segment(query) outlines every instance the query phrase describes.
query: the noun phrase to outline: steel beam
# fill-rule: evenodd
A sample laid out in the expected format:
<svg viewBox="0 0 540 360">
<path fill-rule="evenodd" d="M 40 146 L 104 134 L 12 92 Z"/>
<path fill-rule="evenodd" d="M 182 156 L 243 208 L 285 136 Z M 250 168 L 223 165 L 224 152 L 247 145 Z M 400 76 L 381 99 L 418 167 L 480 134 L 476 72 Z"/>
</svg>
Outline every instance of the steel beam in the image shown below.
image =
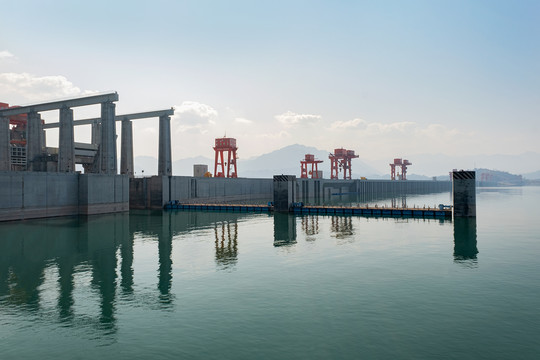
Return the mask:
<svg viewBox="0 0 540 360">
<path fill-rule="evenodd" d="M 0 117 L 8 117 L 10 116 L 29 113 L 33 111 L 38 112 L 54 110 L 58 110 L 64 107 L 70 108 L 98 104 L 108 102 L 118 101 L 119 97 L 117 92 L 110 92 L 97 95 L 60 100 L 23 106 L 19 107 L 0 110 Z"/>
<path fill-rule="evenodd" d="M 174 108 L 169 109 L 146 112 L 135 113 L 115 116 L 115 121 L 121 121 L 125 119 L 132 120 L 139 119 L 143 119 L 157 117 L 166 116 L 170 116 L 174 115 Z M 74 126 L 83 125 L 89 125 L 101 120 L 100 118 L 90 118 L 88 119 L 74 120 Z M 43 125 L 43 129 L 55 128 L 59 127 L 59 123 L 57 122 L 55 123 L 48 123 Z"/>
</svg>

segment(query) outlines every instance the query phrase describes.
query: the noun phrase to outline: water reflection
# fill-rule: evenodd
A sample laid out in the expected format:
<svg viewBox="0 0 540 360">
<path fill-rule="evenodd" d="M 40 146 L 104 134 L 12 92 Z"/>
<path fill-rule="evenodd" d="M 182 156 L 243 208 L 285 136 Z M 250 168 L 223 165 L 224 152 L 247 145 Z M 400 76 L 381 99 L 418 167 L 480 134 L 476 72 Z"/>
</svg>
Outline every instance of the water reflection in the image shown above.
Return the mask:
<svg viewBox="0 0 540 360">
<path fill-rule="evenodd" d="M 336 238 L 341 239 L 349 238 L 354 235 L 354 232 L 352 218 L 351 216 L 331 216 L 331 231 Z"/>
<path fill-rule="evenodd" d="M 173 300 L 171 295 L 172 279 L 172 244 L 173 234 L 171 222 L 171 212 L 164 212 L 161 217 L 162 225 L 158 232 L 158 244 L 159 272 L 159 277 L 158 288 L 160 293 L 159 300 L 162 305 L 171 305 Z"/>
<path fill-rule="evenodd" d="M 477 267 L 477 256 L 478 252 L 477 245 L 477 231 L 476 218 L 454 218 L 454 262 L 461 264 L 468 267 Z"/>
<path fill-rule="evenodd" d="M 313 215 L 305 215 L 301 217 L 301 225 L 302 229 L 306 235 L 306 240 L 310 241 L 314 241 L 315 239 L 315 235 L 319 234 L 319 216 Z"/>
<path fill-rule="evenodd" d="M 72 326 L 75 319 L 74 304 L 75 274 L 82 269 L 90 273 L 90 285 L 99 295 L 99 313 L 84 320 L 84 324 L 109 332 L 116 332 L 115 300 L 117 275 L 116 271 L 117 263 L 116 249 L 119 244 L 129 243 L 130 235 L 128 226 L 129 218 L 127 214 L 118 214 L 105 217 L 96 217 L 91 220 L 80 218 L 72 218 L 41 220 L 21 223 L 2 224 L 2 238 L 0 242 L 0 304 L 16 306 L 26 311 L 37 312 L 44 297 L 41 287 L 47 279 L 45 275 L 51 273 L 51 269 L 57 269 L 58 294 L 56 300 L 57 313 L 59 320 L 67 326 Z M 92 264 L 87 268 L 85 264 Z"/>
<path fill-rule="evenodd" d="M 215 253 L 216 263 L 223 269 L 229 269 L 235 266 L 237 262 L 238 252 L 238 223 L 235 221 L 231 222 L 227 221 L 219 223 L 216 222 L 214 227 L 215 241 Z"/>
<path fill-rule="evenodd" d="M 290 246 L 296 244 L 296 218 L 294 215 L 281 213 L 274 213 L 273 217 L 274 223 L 274 246 Z"/>
<path fill-rule="evenodd" d="M 202 232 L 209 243 L 209 252 L 215 252 L 215 260 L 218 270 L 230 270 L 236 267 L 239 260 L 239 233 L 243 219 L 254 217 L 263 218 L 267 215 L 205 212 L 145 212 L 137 212 L 76 218 L 53 219 L 1 224 L 0 255 L 0 307 L 16 307 L 19 312 L 42 315 L 44 303 L 52 298 L 55 321 L 67 327 L 84 327 L 108 335 L 117 333 L 118 309 L 119 299 L 159 309 L 172 309 L 175 301 L 173 286 L 173 238 L 195 231 Z M 314 240 L 328 229 L 320 229 L 319 221 L 330 227 L 330 233 L 338 239 L 354 240 L 356 236 L 352 216 L 334 216 L 330 217 L 311 215 L 305 215 L 298 218 L 307 240 Z M 156 247 L 158 254 L 158 259 L 152 259 L 153 285 L 149 287 L 137 287 L 134 277 L 134 251 L 135 239 L 142 239 Z M 476 261 L 476 221 L 468 219 L 455 222 L 454 232 L 455 244 L 454 255 L 456 262 Z M 297 243 L 296 216 L 287 214 L 273 214 L 273 246 L 293 246 Z M 55 286 L 50 286 L 51 278 Z"/>
</svg>

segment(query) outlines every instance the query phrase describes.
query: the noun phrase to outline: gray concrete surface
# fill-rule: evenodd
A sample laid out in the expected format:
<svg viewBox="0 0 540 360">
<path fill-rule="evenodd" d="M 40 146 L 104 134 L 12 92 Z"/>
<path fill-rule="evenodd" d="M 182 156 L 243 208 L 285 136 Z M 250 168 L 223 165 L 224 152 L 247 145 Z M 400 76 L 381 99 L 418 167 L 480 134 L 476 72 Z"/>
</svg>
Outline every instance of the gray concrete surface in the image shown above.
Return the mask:
<svg viewBox="0 0 540 360">
<path fill-rule="evenodd" d="M 475 171 L 453 171 L 452 174 L 453 182 L 452 180 L 453 206 L 454 217 L 476 217 L 476 188 Z"/>
<path fill-rule="evenodd" d="M 8 172 L 0 172 L 0 221 L 29 219 L 36 218 L 126 211 L 129 210 L 129 181 L 126 175 L 110 175 L 67 173 L 28 172 Z"/>
</svg>

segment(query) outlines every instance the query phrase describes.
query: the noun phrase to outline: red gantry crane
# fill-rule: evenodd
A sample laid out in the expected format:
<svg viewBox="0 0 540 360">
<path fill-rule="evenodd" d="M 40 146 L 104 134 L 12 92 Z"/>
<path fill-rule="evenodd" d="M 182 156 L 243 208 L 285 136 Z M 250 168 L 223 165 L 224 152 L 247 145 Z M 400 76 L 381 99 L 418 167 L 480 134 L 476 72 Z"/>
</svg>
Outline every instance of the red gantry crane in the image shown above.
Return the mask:
<svg viewBox="0 0 540 360">
<path fill-rule="evenodd" d="M 397 176 L 397 179 L 402 180 L 406 180 L 407 168 L 408 165 L 412 165 L 412 163 L 408 160 L 407 159 L 395 158 L 393 163 L 389 164 L 391 168 L 391 180 L 396 180 L 396 174 L 395 170 L 397 166 L 400 166 L 402 170 L 401 171 L 401 176 L 398 172 Z"/>
<path fill-rule="evenodd" d="M 334 150 L 334 154 L 330 154 L 329 158 L 331 161 L 331 179 L 338 179 L 341 171 L 343 171 L 343 179 L 351 179 L 351 160 L 354 158 L 358 158 L 359 156 L 355 154 L 354 150 L 348 150 L 342 148 Z"/>
<path fill-rule="evenodd" d="M 319 178 L 318 168 L 318 164 L 324 162 L 321 160 L 316 160 L 313 154 L 306 154 L 304 160 L 301 160 L 301 178 L 309 178 L 309 175 L 311 175 L 311 178 Z M 308 165 L 311 165 L 311 169 L 308 173 Z"/>
<path fill-rule="evenodd" d="M 26 144 L 26 136 L 27 118 L 27 114 L 22 114 L 9 117 L 9 121 L 11 132 L 10 139 L 10 143 L 15 145 L 24 147 Z M 9 106 L 9 104 L 0 102 L 0 109 L 15 108 L 19 106 Z"/>
<path fill-rule="evenodd" d="M 213 147 L 215 151 L 215 161 L 214 176 L 218 177 L 237 178 L 237 168 L 236 163 L 237 157 L 236 153 L 237 149 L 236 143 L 236 139 L 232 138 L 222 137 L 224 138 L 215 138 L 215 146 Z M 227 161 L 225 161 L 224 153 L 227 152 Z"/>
</svg>

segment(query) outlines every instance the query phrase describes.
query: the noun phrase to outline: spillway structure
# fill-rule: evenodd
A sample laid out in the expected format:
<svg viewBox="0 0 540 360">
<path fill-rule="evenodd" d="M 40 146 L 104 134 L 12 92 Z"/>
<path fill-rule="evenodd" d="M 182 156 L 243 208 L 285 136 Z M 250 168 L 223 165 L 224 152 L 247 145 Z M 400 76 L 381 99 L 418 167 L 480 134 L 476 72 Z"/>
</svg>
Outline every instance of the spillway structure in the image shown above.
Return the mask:
<svg viewBox="0 0 540 360">
<path fill-rule="evenodd" d="M 170 109 L 121 115 L 116 115 L 116 102 L 120 100 L 117 92 L 108 92 L 97 94 L 44 102 L 21 106 L 10 106 L 5 103 L 0 103 L 0 220 L 14 220 L 40 217 L 129 211 L 129 181 L 134 175 L 132 119 L 159 117 L 159 175 L 172 176 L 170 118 L 174 113 L 174 109 Z M 74 119 L 74 108 L 100 105 L 100 117 L 88 119 Z M 75 128 L 81 125 L 91 125 L 91 143 L 75 142 Z M 48 129 L 58 129 L 58 147 L 47 146 L 45 133 Z M 116 121 L 122 123 L 120 175 L 118 171 Z M 45 122 L 40 113 L 58 111 L 58 122 Z M 82 166 L 84 174 L 77 170 L 76 165 Z"/>
</svg>

